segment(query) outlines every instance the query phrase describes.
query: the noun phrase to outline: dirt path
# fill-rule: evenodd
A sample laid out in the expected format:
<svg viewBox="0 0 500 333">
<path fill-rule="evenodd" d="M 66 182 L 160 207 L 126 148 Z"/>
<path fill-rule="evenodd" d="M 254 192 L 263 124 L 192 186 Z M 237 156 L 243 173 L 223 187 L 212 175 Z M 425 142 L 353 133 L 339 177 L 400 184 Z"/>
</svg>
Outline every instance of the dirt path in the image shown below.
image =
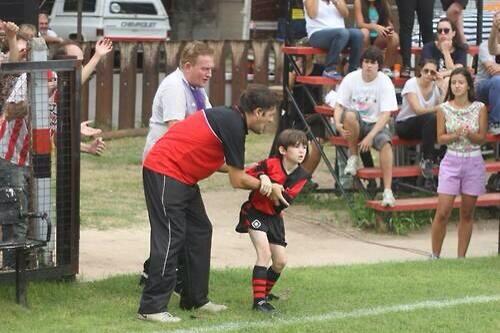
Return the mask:
<svg viewBox="0 0 500 333">
<path fill-rule="evenodd" d="M 289 263 L 289 267 L 333 264 L 370 263 L 384 261 L 425 260 L 430 247 L 430 232 L 427 230 L 406 236 L 381 235 L 363 232 L 349 228 L 335 226 L 331 223 L 320 223 L 322 215 L 303 207 L 293 206 L 288 209 L 285 222 L 287 234 Z M 82 230 L 80 242 L 80 270 L 79 279 L 84 280 L 100 279 L 114 274 L 137 273 L 142 269 L 142 263 L 149 252 L 149 225 L 144 220 L 138 227 L 130 229 L 115 229 L 107 231 Z M 212 267 L 218 268 L 243 266 L 248 267 L 253 265 L 255 258 L 254 252 L 247 235 L 237 234 L 234 229 L 240 206 L 248 194 L 243 191 L 221 191 L 204 194 L 204 198 L 207 211 L 214 225 L 212 256 Z M 495 255 L 498 247 L 498 221 L 483 222 L 475 226 L 468 255 L 473 256 Z M 443 250 L 442 257 L 455 257 L 457 240 L 455 226 L 450 226 Z"/>
</svg>

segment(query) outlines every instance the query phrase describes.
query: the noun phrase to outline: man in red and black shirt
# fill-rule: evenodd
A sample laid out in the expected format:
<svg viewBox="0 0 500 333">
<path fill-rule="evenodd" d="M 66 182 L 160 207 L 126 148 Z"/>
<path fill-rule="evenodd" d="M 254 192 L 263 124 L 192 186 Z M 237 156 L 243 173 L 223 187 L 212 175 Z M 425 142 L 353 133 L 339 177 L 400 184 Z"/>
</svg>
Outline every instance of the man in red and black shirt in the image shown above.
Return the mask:
<svg viewBox="0 0 500 333">
<path fill-rule="evenodd" d="M 245 138 L 249 130 L 258 134 L 263 133 L 265 126 L 273 121 L 277 102 L 275 97 L 266 86 L 256 85 L 250 87 L 241 95 L 238 107 L 232 108 L 220 107 L 194 113 L 188 118 L 173 125 L 165 135 L 157 141 L 145 158 L 143 166 L 143 181 L 151 229 L 150 260 L 149 276 L 144 287 L 138 312 L 139 319 L 166 322 L 176 322 L 181 320 L 167 312 L 167 305 L 175 286 L 177 255 L 184 255 L 186 266 L 186 280 L 181 296 L 180 306 L 184 309 L 196 308 L 210 312 L 219 312 L 227 307 L 215 304 L 208 300 L 208 288 L 210 264 L 212 225 L 206 213 L 197 183 L 219 170 L 228 172 L 231 185 L 235 188 L 255 190 L 260 188 L 260 180 L 245 173 L 244 168 Z M 269 194 L 272 199 L 287 203 L 282 194 L 283 186 L 274 183 Z"/>
</svg>

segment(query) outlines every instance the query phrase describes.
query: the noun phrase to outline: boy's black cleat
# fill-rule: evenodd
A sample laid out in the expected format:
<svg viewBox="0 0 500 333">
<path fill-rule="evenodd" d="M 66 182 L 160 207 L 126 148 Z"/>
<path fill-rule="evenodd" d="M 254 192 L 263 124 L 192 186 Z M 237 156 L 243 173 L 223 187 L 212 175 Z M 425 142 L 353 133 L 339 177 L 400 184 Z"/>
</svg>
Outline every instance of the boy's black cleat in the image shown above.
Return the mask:
<svg viewBox="0 0 500 333">
<path fill-rule="evenodd" d="M 268 301 L 279 300 L 280 298 L 280 297 L 271 293 L 269 293 L 266 297 L 266 301 L 267 301 L 270 302 Z"/>
<path fill-rule="evenodd" d="M 264 313 L 270 313 L 274 311 L 275 310 L 274 306 L 273 306 L 265 300 L 261 300 L 253 305 L 253 310 Z"/>
</svg>

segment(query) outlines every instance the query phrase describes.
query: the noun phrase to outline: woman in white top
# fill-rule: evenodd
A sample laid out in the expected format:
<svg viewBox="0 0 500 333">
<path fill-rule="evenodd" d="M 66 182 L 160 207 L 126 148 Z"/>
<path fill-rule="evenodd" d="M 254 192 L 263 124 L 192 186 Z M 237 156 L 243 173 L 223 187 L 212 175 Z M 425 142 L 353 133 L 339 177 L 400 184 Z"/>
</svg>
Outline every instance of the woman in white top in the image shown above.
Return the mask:
<svg viewBox="0 0 500 333">
<path fill-rule="evenodd" d="M 356 70 L 360 65 L 360 60 L 363 43 L 363 33 L 358 29 L 346 29 L 344 19 L 348 16 L 349 12 L 348 8 L 344 0 L 304 0 L 306 26 L 309 42 L 311 46 L 328 50 L 326 58 L 324 76 L 335 79 L 341 79 L 341 74 L 336 71 L 340 53 L 345 47 L 349 46 L 349 72 Z"/>
<path fill-rule="evenodd" d="M 444 87 L 440 86 L 442 79 L 437 73 L 437 62 L 433 59 L 425 59 L 419 77 L 415 77 L 407 81 L 401 93 L 403 100 L 401 110 L 396 119 L 395 129 L 398 136 L 404 139 L 411 140 L 422 140 L 422 160 L 420 164 L 424 178 L 431 179 L 433 164 L 435 162 L 436 154 L 434 146 L 436 142 L 436 111 L 444 96 Z"/>
<path fill-rule="evenodd" d="M 460 67 L 451 72 L 449 86 L 446 97 L 447 101 L 440 106 L 437 112 L 437 139 L 440 144 L 446 144 L 448 149 L 444 158 L 441 162 L 439 171 L 438 204 L 432 226 L 432 258 L 439 258 L 446 233 L 446 226 L 453 207 L 456 195 L 461 195 L 460 220 L 458 227 L 458 257 L 465 257 L 471 237 L 473 224 L 473 214 L 478 196 L 485 192 L 486 170 L 480 147 L 486 141 L 487 121 L 488 115 L 484 104 L 474 100 L 474 89 L 472 77 L 466 68 Z"/>
</svg>

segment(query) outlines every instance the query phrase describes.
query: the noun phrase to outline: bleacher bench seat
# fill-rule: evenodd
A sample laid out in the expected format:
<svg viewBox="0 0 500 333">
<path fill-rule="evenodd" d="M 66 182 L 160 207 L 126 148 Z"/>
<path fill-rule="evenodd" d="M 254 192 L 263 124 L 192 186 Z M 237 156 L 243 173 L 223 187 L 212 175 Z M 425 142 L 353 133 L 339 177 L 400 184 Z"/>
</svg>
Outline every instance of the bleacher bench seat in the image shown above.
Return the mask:
<svg viewBox="0 0 500 333">
<path fill-rule="evenodd" d="M 371 200 L 367 201 L 366 205 L 375 210 L 381 212 L 400 212 L 407 211 L 430 210 L 436 209 L 438 204 L 438 196 L 433 197 L 417 198 L 397 199 L 394 207 L 383 207 L 380 200 Z M 500 206 L 500 193 L 488 193 L 479 197 L 476 204 L 477 207 L 481 207 Z M 454 202 L 454 208 L 460 207 L 461 203 L 461 198 L 459 195 Z"/>
</svg>

